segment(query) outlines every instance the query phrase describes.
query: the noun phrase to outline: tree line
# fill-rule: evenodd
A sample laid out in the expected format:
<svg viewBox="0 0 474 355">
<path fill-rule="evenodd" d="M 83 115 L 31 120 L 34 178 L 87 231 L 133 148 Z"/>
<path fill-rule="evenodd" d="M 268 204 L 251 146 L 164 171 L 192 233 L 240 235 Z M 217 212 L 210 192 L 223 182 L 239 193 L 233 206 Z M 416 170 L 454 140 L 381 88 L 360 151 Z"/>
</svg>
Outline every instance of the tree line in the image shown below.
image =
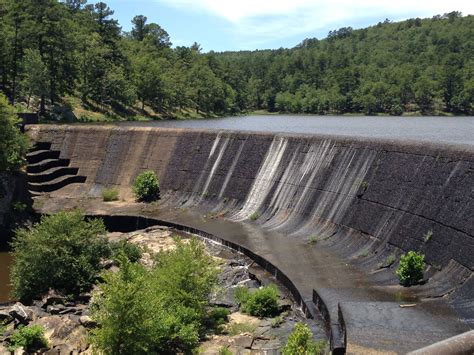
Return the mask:
<svg viewBox="0 0 474 355">
<path fill-rule="evenodd" d="M 355 112 L 369 114 L 383 113 L 400 114 L 405 112 L 473 114 L 474 88 L 474 28 L 473 17 L 454 12 L 429 19 L 415 19 L 394 23 L 387 20 L 372 27 L 356 30 L 349 27 L 329 32 L 326 39 L 307 39 L 292 49 L 202 53 L 199 45 L 173 47 L 168 33 L 158 24 L 149 22 L 145 16 L 139 15 L 132 19 L 133 29 L 124 33 L 106 2 L 88 4 L 86 0 L 0 0 L 0 89 L 13 104 L 20 103 L 28 109 L 37 108 L 43 114 L 64 103 L 65 97 L 79 98 L 82 105 L 94 109 L 110 108 L 114 112 L 126 114 L 131 106 L 143 112 L 153 112 L 162 117 L 172 117 L 182 110 L 192 110 L 202 115 L 219 115 L 260 110 L 323 114 Z"/>
</svg>

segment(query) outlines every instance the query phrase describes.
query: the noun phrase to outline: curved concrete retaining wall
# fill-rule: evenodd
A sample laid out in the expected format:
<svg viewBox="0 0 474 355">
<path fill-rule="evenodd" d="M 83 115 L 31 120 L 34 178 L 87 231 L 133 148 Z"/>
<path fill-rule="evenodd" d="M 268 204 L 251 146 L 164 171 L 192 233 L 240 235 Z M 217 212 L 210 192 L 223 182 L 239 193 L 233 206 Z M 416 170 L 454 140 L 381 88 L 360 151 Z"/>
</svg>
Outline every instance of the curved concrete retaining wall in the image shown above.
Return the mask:
<svg viewBox="0 0 474 355">
<path fill-rule="evenodd" d="M 61 158 L 71 160 L 71 166 L 79 167 L 79 174 L 87 177 L 87 183 L 68 186 L 55 193 L 63 196 L 98 195 L 103 187 L 118 187 L 124 199 L 132 198 L 130 186 L 137 174 L 148 169 L 156 171 L 160 178 L 164 205 L 176 207 L 196 207 L 221 213 L 234 220 L 258 219 L 264 228 L 275 229 L 296 236 L 316 236 L 343 256 L 364 267 L 372 267 L 392 254 L 396 256 L 407 250 L 418 250 L 424 253 L 429 266 L 427 275 L 432 280 L 421 292 L 422 296 L 434 297 L 450 294 L 458 311 L 472 313 L 474 252 L 474 148 L 368 140 L 334 137 L 280 135 L 234 132 L 197 131 L 150 128 L 123 128 L 108 126 L 29 126 L 29 134 L 37 141 L 52 142 L 52 149 L 61 151 Z M 393 272 L 376 275 L 380 282 L 393 282 Z"/>
</svg>

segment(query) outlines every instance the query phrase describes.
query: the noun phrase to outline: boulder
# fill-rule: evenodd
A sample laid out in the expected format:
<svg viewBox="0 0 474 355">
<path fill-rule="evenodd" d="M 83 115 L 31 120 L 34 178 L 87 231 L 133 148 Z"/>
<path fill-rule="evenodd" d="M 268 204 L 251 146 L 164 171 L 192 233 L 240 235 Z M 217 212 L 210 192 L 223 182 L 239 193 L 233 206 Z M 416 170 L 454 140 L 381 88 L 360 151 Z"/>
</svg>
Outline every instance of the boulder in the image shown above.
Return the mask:
<svg viewBox="0 0 474 355">
<path fill-rule="evenodd" d="M 55 291 L 50 289 L 47 295 L 45 295 L 42 299 L 42 307 L 46 309 L 49 305 L 64 304 L 66 301 L 66 297 L 60 294 Z"/>
<path fill-rule="evenodd" d="M 47 313 L 49 313 L 53 315 L 57 314 L 61 314 L 59 313 L 67 308 L 62 304 L 57 304 L 55 305 L 48 305 L 46 309 Z"/>
<path fill-rule="evenodd" d="M 97 326 L 97 322 L 96 322 L 90 317 L 86 315 L 79 317 L 79 323 L 85 327 L 86 328 L 93 328 Z"/>
<path fill-rule="evenodd" d="M 16 304 L 11 307 L 9 312 L 10 316 L 11 316 L 20 323 L 23 324 L 27 324 L 31 321 L 33 320 L 33 311 L 28 308 L 18 301 Z"/>
<path fill-rule="evenodd" d="M 7 310 L 0 310 L 0 324 L 7 324 L 13 321 L 14 319 Z"/>
</svg>

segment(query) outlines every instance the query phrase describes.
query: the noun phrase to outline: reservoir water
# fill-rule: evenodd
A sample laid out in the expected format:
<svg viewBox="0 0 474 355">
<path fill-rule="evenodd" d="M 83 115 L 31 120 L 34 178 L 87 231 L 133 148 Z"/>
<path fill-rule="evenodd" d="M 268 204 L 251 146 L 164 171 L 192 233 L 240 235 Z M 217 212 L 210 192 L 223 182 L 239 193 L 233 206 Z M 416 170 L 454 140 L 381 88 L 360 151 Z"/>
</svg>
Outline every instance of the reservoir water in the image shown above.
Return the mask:
<svg viewBox="0 0 474 355">
<path fill-rule="evenodd" d="M 251 115 L 214 119 L 186 120 L 171 120 L 140 122 L 122 122 L 118 125 L 132 126 L 202 129 L 237 130 L 271 132 L 280 132 L 302 134 L 312 134 L 335 135 L 365 137 L 381 139 L 407 140 L 437 143 L 444 143 L 474 146 L 474 117 L 427 117 L 359 116 L 324 116 L 302 115 Z"/>
<path fill-rule="evenodd" d="M 0 303 L 9 301 L 10 299 L 9 295 L 11 291 L 9 274 L 10 270 L 10 266 L 12 261 L 12 256 L 8 252 L 0 250 Z"/>
</svg>

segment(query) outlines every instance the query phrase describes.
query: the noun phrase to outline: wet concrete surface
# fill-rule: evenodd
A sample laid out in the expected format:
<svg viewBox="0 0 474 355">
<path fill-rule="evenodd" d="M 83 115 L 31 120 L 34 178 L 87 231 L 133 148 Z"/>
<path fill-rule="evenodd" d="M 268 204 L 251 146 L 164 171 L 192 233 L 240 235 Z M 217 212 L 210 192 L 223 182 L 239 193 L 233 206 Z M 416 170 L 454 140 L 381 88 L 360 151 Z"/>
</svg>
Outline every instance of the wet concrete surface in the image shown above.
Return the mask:
<svg viewBox="0 0 474 355">
<path fill-rule="evenodd" d="M 79 202 L 74 199 L 45 199 L 39 205 L 42 212 L 49 213 L 59 209 L 80 206 L 89 214 L 143 215 L 195 228 L 238 244 L 265 258 L 276 266 L 290 278 L 306 302 L 311 302 L 313 289 L 317 291 L 326 304 L 332 319 L 337 319 L 337 309 L 339 304 L 343 314 L 347 332 L 347 353 L 388 352 L 403 353 L 423 347 L 469 330 L 468 326 L 461 321 L 443 299 L 420 300 L 410 290 L 397 285 L 381 286 L 376 284 L 367 272 L 357 268 L 323 246 L 310 244 L 304 239 L 287 236 L 275 231 L 266 231 L 253 222 L 234 222 L 221 218 L 205 218 L 202 211 L 162 208 L 146 209 L 141 204 L 129 203 L 117 203 L 107 204 L 97 200 L 90 199 Z M 408 303 L 409 307 L 400 307 Z"/>
</svg>

